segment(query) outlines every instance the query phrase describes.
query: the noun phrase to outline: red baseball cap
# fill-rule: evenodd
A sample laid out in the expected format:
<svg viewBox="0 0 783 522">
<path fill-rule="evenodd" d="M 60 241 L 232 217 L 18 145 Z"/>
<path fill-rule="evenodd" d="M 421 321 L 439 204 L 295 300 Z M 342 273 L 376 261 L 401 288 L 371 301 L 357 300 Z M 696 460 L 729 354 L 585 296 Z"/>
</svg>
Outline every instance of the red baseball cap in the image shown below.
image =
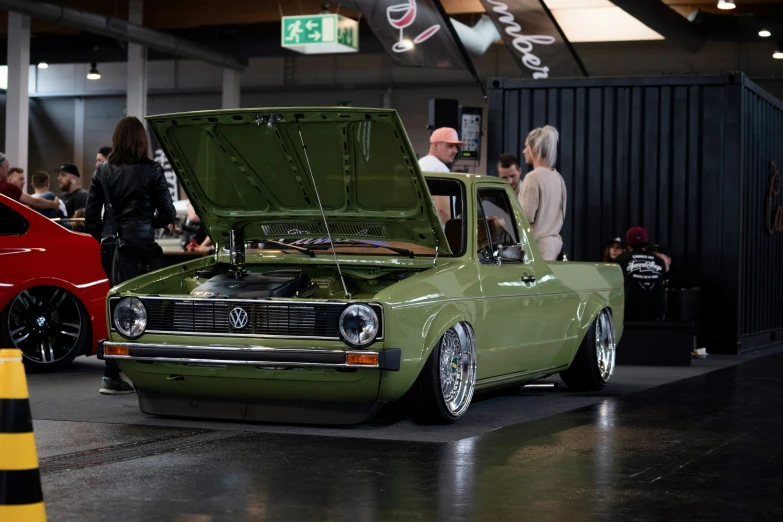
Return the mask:
<svg viewBox="0 0 783 522">
<path fill-rule="evenodd" d="M 629 229 L 626 234 L 626 238 L 628 245 L 639 246 L 647 245 L 649 242 L 648 235 L 645 229 L 641 227 L 637 226 Z"/>
</svg>

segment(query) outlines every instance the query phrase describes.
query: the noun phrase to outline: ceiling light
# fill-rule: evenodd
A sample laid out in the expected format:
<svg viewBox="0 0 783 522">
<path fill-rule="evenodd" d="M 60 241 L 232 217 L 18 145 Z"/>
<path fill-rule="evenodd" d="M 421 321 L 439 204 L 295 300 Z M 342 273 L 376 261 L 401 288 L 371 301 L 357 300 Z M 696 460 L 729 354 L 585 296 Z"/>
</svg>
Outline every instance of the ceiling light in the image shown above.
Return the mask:
<svg viewBox="0 0 783 522">
<path fill-rule="evenodd" d="M 783 60 L 783 50 L 777 50 L 772 54 L 773 58 L 781 60 Z"/>
<path fill-rule="evenodd" d="M 727 10 L 734 9 L 736 6 L 733 0 L 719 0 L 718 3 L 717 7 L 720 9 Z"/>
<path fill-rule="evenodd" d="M 759 31 L 758 35 L 765 38 L 771 36 L 771 32 L 765 29 L 764 29 L 760 31 Z"/>
<path fill-rule="evenodd" d="M 41 62 L 37 64 L 37 67 L 40 69 L 47 69 L 48 67 L 48 63 L 46 62 Z"/>
<path fill-rule="evenodd" d="M 94 61 L 91 65 L 91 68 L 86 77 L 89 80 L 98 80 L 102 77 L 101 76 L 97 69 L 97 65 Z"/>
</svg>

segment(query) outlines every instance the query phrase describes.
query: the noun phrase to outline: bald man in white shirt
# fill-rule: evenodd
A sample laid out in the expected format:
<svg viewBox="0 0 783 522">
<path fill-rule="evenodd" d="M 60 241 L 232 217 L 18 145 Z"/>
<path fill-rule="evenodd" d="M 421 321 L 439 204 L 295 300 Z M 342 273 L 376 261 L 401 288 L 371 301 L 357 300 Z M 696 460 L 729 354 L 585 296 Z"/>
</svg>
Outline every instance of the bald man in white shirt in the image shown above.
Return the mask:
<svg viewBox="0 0 783 522">
<path fill-rule="evenodd" d="M 442 127 L 435 130 L 430 137 L 430 148 L 428 154 L 419 160 L 419 166 L 423 172 L 450 172 L 446 163 L 452 164 L 460 146 L 466 146 L 465 142 L 461 141 L 456 130 L 448 127 Z M 441 226 L 445 228 L 445 224 L 451 217 L 448 197 L 442 196 L 434 196 L 433 200 L 438 213 Z"/>
</svg>

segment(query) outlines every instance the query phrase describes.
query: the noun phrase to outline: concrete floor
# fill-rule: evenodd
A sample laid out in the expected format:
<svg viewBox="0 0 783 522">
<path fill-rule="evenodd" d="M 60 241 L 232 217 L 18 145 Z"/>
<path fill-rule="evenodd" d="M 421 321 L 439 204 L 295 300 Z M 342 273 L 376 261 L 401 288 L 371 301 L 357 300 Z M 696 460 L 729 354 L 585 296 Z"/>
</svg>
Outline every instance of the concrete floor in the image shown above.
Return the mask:
<svg viewBox="0 0 783 522">
<path fill-rule="evenodd" d="M 66 372 L 28 377 L 47 513 L 51 521 L 134 520 L 210 521 L 227 520 L 522 520 L 782 520 L 783 508 L 776 490 L 783 476 L 780 437 L 783 422 L 779 375 L 783 372 L 783 348 L 734 357 L 713 355 L 689 368 L 619 367 L 610 385 L 599 394 L 576 394 L 561 386 L 525 388 L 479 398 L 457 425 L 432 427 L 418 426 L 392 407 L 370 423 L 345 429 L 181 420 L 145 416 L 138 409 L 135 396 L 102 396 L 97 393 L 102 362 L 80 358 Z"/>
</svg>

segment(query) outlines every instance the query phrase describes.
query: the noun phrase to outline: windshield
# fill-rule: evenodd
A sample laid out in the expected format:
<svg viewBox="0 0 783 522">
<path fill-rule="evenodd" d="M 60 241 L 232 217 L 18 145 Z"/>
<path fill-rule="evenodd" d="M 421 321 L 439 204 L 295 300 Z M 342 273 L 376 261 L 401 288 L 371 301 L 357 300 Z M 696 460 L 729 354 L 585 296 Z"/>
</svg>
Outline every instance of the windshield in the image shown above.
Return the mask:
<svg viewBox="0 0 783 522">
<path fill-rule="evenodd" d="M 245 243 L 246 254 L 274 251 L 308 255 L 312 257 L 337 254 L 420 257 L 435 256 L 436 249 L 405 241 L 389 241 L 372 238 L 364 239 L 333 237 L 333 246 L 327 235 L 321 237 L 291 238 L 282 238 L 275 240 L 265 240 L 249 241 Z M 466 231 L 464 219 L 464 183 L 451 179 L 427 177 L 426 181 L 438 214 L 441 227 L 445 232 L 452 254 L 447 256 L 440 252 L 438 256 L 451 257 L 464 255 L 466 245 Z"/>
<path fill-rule="evenodd" d="M 246 254 L 263 251 L 286 251 L 294 253 L 303 253 L 312 257 L 324 255 L 341 254 L 352 254 L 394 256 L 398 257 L 402 255 L 407 257 L 424 256 L 432 256 L 436 253 L 434 249 L 407 242 L 399 241 L 362 240 L 340 238 L 333 238 L 335 245 L 331 244 L 328 238 L 304 238 L 296 240 L 288 239 L 282 239 L 274 241 L 255 241 L 246 243 Z"/>
</svg>

